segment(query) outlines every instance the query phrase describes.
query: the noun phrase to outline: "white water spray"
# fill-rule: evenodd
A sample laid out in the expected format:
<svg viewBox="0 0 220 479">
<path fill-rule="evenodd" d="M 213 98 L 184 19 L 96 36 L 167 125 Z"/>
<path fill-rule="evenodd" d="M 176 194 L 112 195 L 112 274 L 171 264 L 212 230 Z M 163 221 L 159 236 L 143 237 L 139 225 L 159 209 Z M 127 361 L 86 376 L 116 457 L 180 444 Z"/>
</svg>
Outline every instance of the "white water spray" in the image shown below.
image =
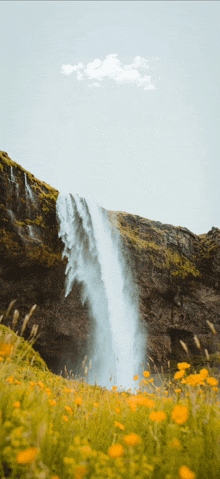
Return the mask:
<svg viewBox="0 0 220 479">
<path fill-rule="evenodd" d="M 29 185 L 28 186 L 27 175 L 28 174 L 24 173 L 25 183 L 25 188 L 27 201 L 31 200 L 32 203 L 34 200 L 32 191 Z"/>
<path fill-rule="evenodd" d="M 119 234 L 117 230 L 113 232 L 106 212 L 89 198 L 81 198 L 77 195 L 67 194 L 59 194 L 57 202 L 57 215 L 60 226 L 59 234 L 65 245 L 63 253 L 68 259 L 66 271 L 66 297 L 70 293 L 75 280 L 83 284 L 83 293 L 82 302 L 87 301 L 91 316 L 94 321 L 94 333 L 93 342 L 90 346 L 88 354 L 92 361 L 92 373 L 88 371 L 88 382 L 93 385 L 95 381 L 94 375 L 97 374 L 97 384 L 103 387 L 111 388 L 110 376 L 112 372 L 115 385 L 124 389 L 130 388 L 133 392 L 136 385 L 133 379 L 134 374 L 142 374 L 141 364 L 144 360 L 146 340 L 146 332 L 139 322 L 138 302 L 131 296 L 135 289 L 128 271 L 125 267 L 119 246 Z"/>
<path fill-rule="evenodd" d="M 15 178 L 13 170 L 13 166 L 11 166 L 10 169 L 10 177 L 11 183 L 13 183 L 16 187 L 16 195 L 18 199 L 19 194 L 19 190 L 18 192 L 19 186 Z"/>
</svg>

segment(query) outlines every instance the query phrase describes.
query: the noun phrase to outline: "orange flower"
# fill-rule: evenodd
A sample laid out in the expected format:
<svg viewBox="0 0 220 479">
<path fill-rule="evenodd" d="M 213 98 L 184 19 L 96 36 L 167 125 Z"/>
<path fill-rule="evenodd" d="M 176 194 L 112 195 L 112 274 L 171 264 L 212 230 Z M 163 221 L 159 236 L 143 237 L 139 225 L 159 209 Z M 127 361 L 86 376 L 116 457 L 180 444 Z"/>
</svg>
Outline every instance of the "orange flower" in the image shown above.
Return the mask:
<svg viewBox="0 0 220 479">
<path fill-rule="evenodd" d="M 112 390 L 114 391 L 117 390 L 117 386 L 112 386 Z"/>
<path fill-rule="evenodd" d="M 166 419 L 166 414 L 162 411 L 157 411 L 159 412 L 153 411 L 152 411 L 149 417 L 152 421 L 161 422 Z"/>
<path fill-rule="evenodd" d="M 14 403 L 13 406 L 13 407 L 18 408 L 21 406 L 21 405 L 20 401 L 18 401 Z"/>
<path fill-rule="evenodd" d="M 13 345 L 11 344 L 0 343 L 0 356 L 9 356 L 11 354 L 13 347 Z"/>
<path fill-rule="evenodd" d="M 118 427 L 123 430 L 125 429 L 124 425 L 123 425 L 120 423 L 116 421 L 115 422 L 115 426 Z"/>
<path fill-rule="evenodd" d="M 71 416 L 73 416 L 73 412 L 71 407 L 69 406 L 65 406 L 65 410 L 69 412 L 70 412 Z"/>
<path fill-rule="evenodd" d="M 133 380 L 138 380 L 138 377 L 140 376 L 136 375 L 133 377 Z"/>
<path fill-rule="evenodd" d="M 75 473 L 74 478 L 77 479 L 82 479 L 86 473 L 87 471 L 87 470 L 86 466 L 77 466 L 75 470 Z"/>
<path fill-rule="evenodd" d="M 177 366 L 179 370 L 190 368 L 191 366 L 190 364 L 186 362 L 181 362 L 183 363 L 178 363 Z"/>
<path fill-rule="evenodd" d="M 196 477 L 195 473 L 190 470 L 187 466 L 181 466 L 179 470 L 179 474 L 181 479 L 195 479 Z"/>
<path fill-rule="evenodd" d="M 56 404 L 56 401 L 54 400 L 50 400 L 49 398 L 49 403 L 53 406 L 57 405 Z"/>
<path fill-rule="evenodd" d="M 7 382 L 12 384 L 13 382 L 14 376 L 11 376 L 6 379 Z"/>
<path fill-rule="evenodd" d="M 115 444 L 111 446 L 110 446 L 108 450 L 108 455 L 112 458 L 116 458 L 121 457 L 124 453 L 124 449 L 122 445 L 120 444 Z"/>
<path fill-rule="evenodd" d="M 182 449 L 182 446 L 179 440 L 177 439 L 179 438 L 173 438 L 173 439 L 169 444 L 169 446 L 173 448 Z"/>
<path fill-rule="evenodd" d="M 116 414 L 117 412 L 118 414 L 122 411 L 117 407 L 115 407 Z"/>
<path fill-rule="evenodd" d="M 209 385 L 213 386 L 217 386 L 218 382 L 218 380 L 212 377 L 208 377 L 206 380 Z"/>
<path fill-rule="evenodd" d="M 75 400 L 75 404 L 80 405 L 82 404 L 82 398 L 81 397 L 77 397 Z"/>
<path fill-rule="evenodd" d="M 173 410 L 172 414 L 172 418 L 176 423 L 181 425 L 187 421 L 189 415 L 188 408 L 185 406 L 176 405 Z"/>
<path fill-rule="evenodd" d="M 143 373 L 144 377 L 148 378 L 150 376 L 150 372 L 148 371 L 144 371 Z"/>
<path fill-rule="evenodd" d="M 44 385 L 42 381 L 40 381 L 42 380 L 38 381 L 38 384 L 43 390 L 44 386 Z"/>
<path fill-rule="evenodd" d="M 68 423 L 68 417 L 65 415 L 63 415 L 63 417 L 66 423 L 67 421 Z"/>
<path fill-rule="evenodd" d="M 140 436 L 134 433 L 130 433 L 132 434 L 123 437 L 124 442 L 128 445 L 131 446 L 133 446 L 137 444 L 142 440 Z"/>
<path fill-rule="evenodd" d="M 180 379 L 185 375 L 185 370 L 183 369 L 179 370 L 181 371 L 177 371 L 174 377 L 175 380 Z"/>
<path fill-rule="evenodd" d="M 204 368 L 205 369 L 201 369 L 200 372 L 200 376 L 205 380 L 207 378 L 208 374 L 208 370 Z"/>
<path fill-rule="evenodd" d="M 99 407 L 99 404 L 95 402 L 95 403 L 92 404 L 96 407 Z"/>
<path fill-rule="evenodd" d="M 20 464 L 31 464 L 35 459 L 38 452 L 38 449 L 36 448 L 29 448 L 27 449 L 22 451 L 17 454 L 16 459 L 17 463 Z"/>
</svg>

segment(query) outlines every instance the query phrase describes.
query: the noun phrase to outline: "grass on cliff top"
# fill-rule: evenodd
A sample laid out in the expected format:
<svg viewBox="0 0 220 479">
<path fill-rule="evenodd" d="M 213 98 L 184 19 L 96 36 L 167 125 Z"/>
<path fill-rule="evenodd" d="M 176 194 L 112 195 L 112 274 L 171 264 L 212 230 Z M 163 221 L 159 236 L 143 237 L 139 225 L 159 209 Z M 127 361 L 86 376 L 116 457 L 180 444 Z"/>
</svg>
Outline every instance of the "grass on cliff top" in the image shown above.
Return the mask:
<svg viewBox="0 0 220 479">
<path fill-rule="evenodd" d="M 179 363 L 176 372 L 168 379 L 161 378 L 161 387 L 156 387 L 150 371 L 143 371 L 142 377 L 135 376 L 139 389 L 135 396 L 128 392 L 120 392 L 113 386 L 111 391 L 96 386 L 91 386 L 86 383 L 87 370 L 86 357 L 83 363 L 85 377 L 78 380 L 65 378 L 52 374 L 47 368 L 44 362 L 31 346 L 36 339 L 37 327 L 33 329 L 28 342 L 15 333 L 18 313 L 14 310 L 11 329 L 0 325 L 0 477 L 15 479 L 103 479 L 108 478 L 121 479 L 207 479 L 220 477 L 220 411 L 218 397 L 218 377 L 214 377 L 208 365 L 196 373 L 188 362 Z M 34 308 L 25 317 L 20 335 L 22 335 Z M 210 323 L 210 327 L 215 335 L 214 326 Z"/>
</svg>

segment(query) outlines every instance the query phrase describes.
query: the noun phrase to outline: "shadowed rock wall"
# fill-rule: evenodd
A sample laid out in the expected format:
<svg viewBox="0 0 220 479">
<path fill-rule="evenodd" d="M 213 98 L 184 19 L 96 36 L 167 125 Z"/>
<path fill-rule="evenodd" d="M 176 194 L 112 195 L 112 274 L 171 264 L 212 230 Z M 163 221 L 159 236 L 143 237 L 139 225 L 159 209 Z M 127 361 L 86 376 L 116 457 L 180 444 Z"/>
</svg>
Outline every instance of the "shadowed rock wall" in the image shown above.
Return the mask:
<svg viewBox="0 0 220 479">
<path fill-rule="evenodd" d="M 4 314 L 11 300 L 16 299 L 14 307 L 20 311 L 22 319 L 34 303 L 38 305 L 27 327 L 26 338 L 29 334 L 33 324 L 39 324 L 40 337 L 34 345 L 53 372 L 58 373 L 65 367 L 80 370 L 81 362 L 86 353 L 87 343 L 92 340 L 93 328 L 88 306 L 81 303 L 82 285 L 75 283 L 69 296 L 65 299 L 65 276 L 66 260 L 62 258 L 63 243 L 58 237 L 58 226 L 56 216 L 56 202 L 59 192 L 36 178 L 8 157 L 7 153 L 0 151 L 0 314 Z M 146 362 L 154 361 L 157 366 L 167 367 L 167 361 L 186 360 L 187 356 L 179 341 L 186 342 L 191 355 L 205 355 L 196 347 L 193 335 L 197 335 L 202 347 L 213 353 L 217 350 L 218 336 L 214 336 L 205 320 L 214 323 L 217 332 L 220 333 L 220 230 L 214 227 L 206 234 L 197 236 L 184 227 L 176 227 L 122 212 L 108 212 L 111 223 L 118 226 L 121 235 L 122 247 L 128 267 L 132 270 L 136 286 L 135 294 L 139 295 L 140 319 L 147 325 L 148 337 L 146 348 Z M 3 323 L 8 324 L 4 317 Z"/>
</svg>

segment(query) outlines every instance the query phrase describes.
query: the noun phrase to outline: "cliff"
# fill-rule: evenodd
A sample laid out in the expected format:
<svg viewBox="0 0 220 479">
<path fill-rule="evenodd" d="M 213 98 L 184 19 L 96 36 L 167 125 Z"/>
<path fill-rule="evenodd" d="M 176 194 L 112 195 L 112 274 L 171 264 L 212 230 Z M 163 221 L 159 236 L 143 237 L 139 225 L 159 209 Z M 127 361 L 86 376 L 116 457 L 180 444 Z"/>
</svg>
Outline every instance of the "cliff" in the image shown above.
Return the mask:
<svg viewBox="0 0 220 479">
<path fill-rule="evenodd" d="M 34 323 L 39 325 L 40 336 L 34 346 L 53 372 L 58 373 L 65 365 L 79 367 L 86 351 L 86 344 L 91 331 L 91 324 L 87 305 L 81 305 L 81 284 L 75 284 L 71 293 L 65 299 L 65 276 L 66 260 L 62 258 L 63 243 L 58 237 L 58 226 L 56 216 L 56 202 L 59 192 L 34 176 L 9 158 L 7 153 L 0 151 L 0 315 L 4 313 L 12 299 L 16 299 L 15 306 L 24 316 L 33 304 L 38 305 L 27 326 L 27 337 Z M 196 235 L 183 227 L 176 227 L 122 212 L 108 212 L 110 221 L 118 226 L 127 263 L 132 269 L 139 297 L 140 316 L 147 326 L 148 335 L 147 346 L 147 360 L 165 368 L 168 361 L 184 360 L 189 359 L 181 345 L 180 340 L 186 343 L 191 356 L 204 357 L 204 348 L 211 354 L 218 349 L 218 336 L 213 335 L 208 325 L 207 320 L 214 324 L 216 331 L 220 333 L 220 230 L 214 227 L 206 234 Z M 201 344 L 201 351 L 196 347 L 193 335 L 196 334 Z"/>
</svg>

